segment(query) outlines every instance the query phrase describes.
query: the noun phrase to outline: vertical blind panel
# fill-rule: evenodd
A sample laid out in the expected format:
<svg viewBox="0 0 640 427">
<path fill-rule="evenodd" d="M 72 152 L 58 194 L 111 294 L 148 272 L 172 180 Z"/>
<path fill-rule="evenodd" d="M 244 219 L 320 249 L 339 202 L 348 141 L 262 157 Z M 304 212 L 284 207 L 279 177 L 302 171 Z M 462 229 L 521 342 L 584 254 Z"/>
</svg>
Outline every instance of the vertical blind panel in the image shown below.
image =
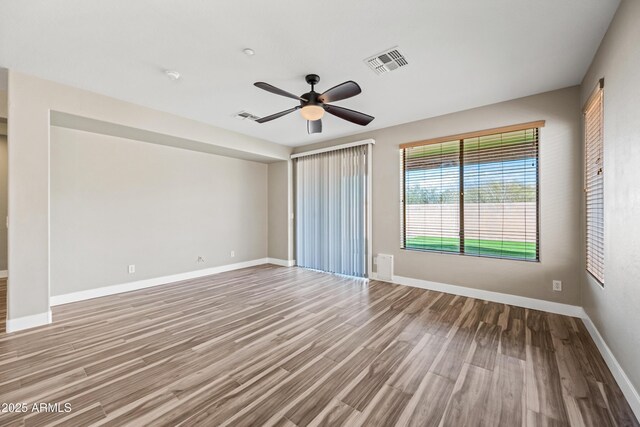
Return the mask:
<svg viewBox="0 0 640 427">
<path fill-rule="evenodd" d="M 598 93 L 593 97 L 584 114 L 585 120 L 585 188 L 586 210 L 586 268 L 602 285 L 604 281 L 604 194 L 603 129 L 603 90 L 598 88 Z"/>
<path fill-rule="evenodd" d="M 530 129 L 467 139 L 463 140 L 464 160 L 463 164 L 464 230 L 464 252 L 469 255 L 473 255 L 530 260 L 538 260 L 537 200 L 538 192 L 538 129 Z"/>
<path fill-rule="evenodd" d="M 296 184 L 296 259 L 299 266 L 335 273 L 361 277 L 366 275 L 366 211 L 367 145 L 297 158 L 295 162 Z"/>
<path fill-rule="evenodd" d="M 528 129 L 405 148 L 401 151 L 402 226 L 404 248 L 534 261 L 539 259 L 538 216 L 538 128 Z"/>
<path fill-rule="evenodd" d="M 460 169 L 460 144 L 458 140 L 436 144 L 407 148 L 403 150 L 404 214 L 404 224 L 403 247 L 411 249 L 430 250 L 449 252 L 460 252 L 460 200 L 459 191 Z"/>
</svg>

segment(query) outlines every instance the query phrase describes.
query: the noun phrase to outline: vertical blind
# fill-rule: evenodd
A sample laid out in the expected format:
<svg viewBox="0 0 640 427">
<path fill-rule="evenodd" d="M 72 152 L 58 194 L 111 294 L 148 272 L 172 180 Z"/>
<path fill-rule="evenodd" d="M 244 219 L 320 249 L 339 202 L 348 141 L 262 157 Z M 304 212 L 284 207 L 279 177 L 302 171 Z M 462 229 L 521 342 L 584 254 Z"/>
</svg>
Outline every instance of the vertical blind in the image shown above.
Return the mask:
<svg viewBox="0 0 640 427">
<path fill-rule="evenodd" d="M 445 141 L 421 144 L 408 144 L 401 150 L 402 166 L 402 248 L 409 249 L 459 253 L 471 255 L 534 261 L 539 260 L 538 205 L 538 156 L 539 134 L 537 127 L 512 130 L 510 126 L 505 132 L 467 134 Z"/>
<path fill-rule="evenodd" d="M 335 273 L 361 277 L 366 276 L 366 238 L 367 156 L 368 144 L 302 157 L 295 159 L 296 192 L 296 260 L 298 266 Z"/>
<path fill-rule="evenodd" d="M 586 213 L 586 267 L 588 272 L 598 280 L 600 284 L 604 284 L 604 191 L 603 112 L 603 81 L 601 80 L 599 86 L 589 100 L 584 111 L 585 145 L 585 191 Z"/>
</svg>

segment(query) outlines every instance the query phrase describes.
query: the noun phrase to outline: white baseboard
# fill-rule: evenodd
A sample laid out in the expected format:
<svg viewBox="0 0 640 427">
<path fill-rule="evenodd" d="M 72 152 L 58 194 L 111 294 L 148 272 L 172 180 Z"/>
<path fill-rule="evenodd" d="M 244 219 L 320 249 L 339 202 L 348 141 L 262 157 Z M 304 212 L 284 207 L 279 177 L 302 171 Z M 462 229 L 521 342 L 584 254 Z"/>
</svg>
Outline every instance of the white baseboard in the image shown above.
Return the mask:
<svg viewBox="0 0 640 427">
<path fill-rule="evenodd" d="M 267 263 L 286 267 L 291 267 L 295 266 L 295 260 L 285 260 L 273 258 L 267 258 Z"/>
<path fill-rule="evenodd" d="M 9 333 L 44 325 L 50 324 L 52 321 L 52 314 L 50 310 L 47 312 L 16 318 L 14 319 L 7 319 L 6 324 L 6 332 Z"/>
<path fill-rule="evenodd" d="M 6 270 L 0 270 L 0 279 L 7 278 L 8 276 L 8 271 Z"/>
<path fill-rule="evenodd" d="M 215 267 L 188 272 L 131 282 L 70 293 L 61 295 L 51 296 L 50 301 L 51 306 L 60 305 L 110 295 L 137 290 L 169 283 L 197 278 L 214 274 L 245 268 L 264 264 L 268 263 L 268 257 L 254 260 L 232 264 Z"/>
<path fill-rule="evenodd" d="M 634 413 L 636 418 L 640 420 L 640 395 L 631 382 L 594 324 L 585 311 L 583 318 L 584 323 L 586 327 L 618 384 Z"/>
<path fill-rule="evenodd" d="M 576 317 L 582 317 L 584 313 L 583 307 L 532 298 L 460 286 L 441 283 L 394 275 L 391 281 L 392 283 L 453 294 L 517 306 L 532 309 Z M 371 278 L 377 281 L 377 276 L 374 272 Z"/>
</svg>

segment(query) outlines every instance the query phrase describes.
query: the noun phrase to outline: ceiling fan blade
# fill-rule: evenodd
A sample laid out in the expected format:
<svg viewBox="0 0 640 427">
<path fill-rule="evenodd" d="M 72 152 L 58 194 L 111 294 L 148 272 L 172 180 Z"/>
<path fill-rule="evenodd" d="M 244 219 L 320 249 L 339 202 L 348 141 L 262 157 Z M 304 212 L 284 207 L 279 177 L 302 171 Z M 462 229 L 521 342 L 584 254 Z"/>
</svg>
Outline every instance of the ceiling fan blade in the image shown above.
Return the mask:
<svg viewBox="0 0 640 427">
<path fill-rule="evenodd" d="M 264 123 L 278 118 L 288 114 L 300 108 L 301 107 L 297 106 L 296 107 L 276 113 L 265 117 L 260 118 L 256 120 L 254 120 L 258 123 Z"/>
<path fill-rule="evenodd" d="M 322 132 L 322 123 L 321 119 L 317 119 L 319 120 L 311 121 L 307 121 L 307 129 L 309 134 L 320 133 Z"/>
<path fill-rule="evenodd" d="M 325 110 L 329 113 L 333 115 L 343 119 L 359 125 L 364 126 L 368 125 L 375 117 L 363 113 L 345 108 L 332 105 L 325 105 Z"/>
<path fill-rule="evenodd" d="M 321 94 L 319 98 L 321 102 L 325 103 L 338 101 L 352 97 L 361 93 L 361 88 L 356 82 L 352 81 L 348 81 L 333 87 Z"/>
<path fill-rule="evenodd" d="M 255 86 L 269 92 L 279 95 L 287 97 L 298 100 L 303 100 L 302 98 L 291 93 L 278 88 L 274 86 L 264 82 L 258 82 L 254 83 L 254 87 Z"/>
</svg>

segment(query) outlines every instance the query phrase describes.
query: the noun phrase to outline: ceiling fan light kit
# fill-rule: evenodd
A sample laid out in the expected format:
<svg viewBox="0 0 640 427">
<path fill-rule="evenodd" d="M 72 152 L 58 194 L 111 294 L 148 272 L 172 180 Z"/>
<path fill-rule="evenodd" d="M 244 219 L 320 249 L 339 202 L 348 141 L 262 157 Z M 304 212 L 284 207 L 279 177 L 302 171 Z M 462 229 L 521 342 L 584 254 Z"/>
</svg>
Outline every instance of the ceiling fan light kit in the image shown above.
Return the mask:
<svg viewBox="0 0 640 427">
<path fill-rule="evenodd" d="M 265 123 L 288 114 L 299 109 L 302 117 L 307 120 L 307 130 L 309 134 L 318 133 L 322 133 L 322 124 L 321 120 L 324 115 L 325 111 L 330 114 L 353 123 L 363 126 L 367 125 L 375 118 L 367 114 L 330 104 L 330 103 L 353 97 L 361 93 L 361 88 L 355 81 L 348 81 L 334 87 L 320 94 L 314 90 L 316 84 L 320 82 L 320 77 L 315 74 L 310 74 L 305 77 L 307 83 L 311 85 L 311 90 L 307 93 L 298 96 L 283 90 L 264 82 L 255 82 L 254 86 L 275 94 L 298 100 L 300 105 L 256 120 L 257 123 Z"/>
<path fill-rule="evenodd" d="M 301 116 L 305 119 L 311 121 L 318 120 L 322 118 L 324 114 L 324 110 L 321 106 L 317 105 L 306 105 L 301 108 Z"/>
</svg>

